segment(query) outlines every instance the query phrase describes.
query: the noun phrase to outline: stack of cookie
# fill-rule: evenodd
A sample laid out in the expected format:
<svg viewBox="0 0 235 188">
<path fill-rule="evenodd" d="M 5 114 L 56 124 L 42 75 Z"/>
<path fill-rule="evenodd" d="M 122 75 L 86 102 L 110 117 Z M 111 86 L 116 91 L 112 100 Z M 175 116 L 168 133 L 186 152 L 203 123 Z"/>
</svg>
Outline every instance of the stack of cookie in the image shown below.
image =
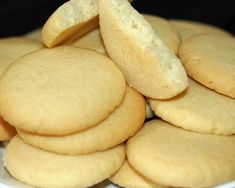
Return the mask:
<svg viewBox="0 0 235 188">
<path fill-rule="evenodd" d="M 192 22 L 172 20 L 172 23 L 178 27 L 174 28 L 179 32 L 181 40 L 178 52 L 178 56 L 183 64 L 189 77 L 189 86 L 184 92 L 170 99 L 149 98 L 151 107 L 154 112 L 161 120 L 153 120 L 146 123 L 143 128 L 132 138 L 127 142 L 127 159 L 119 171 L 109 178 L 112 182 L 125 187 L 209 187 L 235 180 L 235 113 L 234 115 L 235 107 L 235 40 L 233 36 L 227 32 L 208 25 Z"/>
<path fill-rule="evenodd" d="M 5 66 L 0 82 L 0 113 L 5 122 L 15 127 L 18 134 L 13 138 L 7 148 L 4 158 L 5 166 L 13 177 L 27 184 L 42 187 L 88 187 L 108 178 L 112 182 L 124 187 L 206 187 L 221 184 L 235 179 L 235 113 L 235 65 L 235 38 L 227 32 L 214 27 L 198 23 L 175 20 L 169 21 L 152 15 L 141 15 L 125 0 L 86 0 L 70 0 L 56 10 L 44 25 L 42 32 L 30 33 L 25 36 L 43 42 L 47 48 L 42 49 L 40 42 L 34 42 L 40 44 L 36 52 L 27 51 L 14 57 Z M 144 122 L 145 118 L 153 117 L 152 110 L 160 119 Z M 129 139 L 126 146 L 125 141 Z"/>
</svg>

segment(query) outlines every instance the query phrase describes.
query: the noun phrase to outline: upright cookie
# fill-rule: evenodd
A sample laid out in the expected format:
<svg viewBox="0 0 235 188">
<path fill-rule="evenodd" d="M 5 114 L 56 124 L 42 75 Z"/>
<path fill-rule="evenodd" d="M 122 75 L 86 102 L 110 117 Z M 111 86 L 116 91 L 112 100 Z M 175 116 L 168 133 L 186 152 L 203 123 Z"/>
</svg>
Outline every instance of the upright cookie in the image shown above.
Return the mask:
<svg viewBox="0 0 235 188">
<path fill-rule="evenodd" d="M 30 133 L 26 132 L 22 130 L 18 129 L 19 134 L 25 142 L 40 148 L 51 151 L 59 153 L 70 154 L 84 154 L 107 149 L 112 147 L 123 142 L 131 136 L 133 136 L 142 126 L 145 119 L 145 101 L 143 97 L 137 92 L 133 89 L 127 88 L 126 94 L 120 106 L 111 114 L 104 120 L 96 126 L 86 130 L 71 135 L 52 137 L 54 136 L 47 136 Z"/>
<path fill-rule="evenodd" d="M 93 30 L 77 39 L 77 40 L 71 43 L 72 46 L 75 46 L 85 48 L 91 49 L 104 54 L 107 54 L 106 50 L 104 46 L 102 38 L 100 33 L 100 29 L 98 28 L 97 28 Z"/>
<path fill-rule="evenodd" d="M 179 35 L 175 28 L 173 27 L 169 21 L 163 18 L 153 15 L 143 14 L 144 18 L 149 22 L 154 30 L 159 36 L 168 48 L 169 48 L 176 54 L 177 54 L 180 41 Z"/>
<path fill-rule="evenodd" d="M 146 123 L 142 130 L 128 141 L 127 148 L 127 154 L 130 164 L 141 174 L 153 181 L 165 185 L 177 187 L 211 187 L 231 181 L 235 179 L 235 136 L 225 136 L 202 134 L 191 132 L 171 125 L 161 120 L 154 120 Z"/>
<path fill-rule="evenodd" d="M 203 23 L 198 22 L 189 20 L 180 20 L 172 19 L 170 21 L 179 33 L 182 41 L 183 41 L 187 38 L 194 35 L 203 33 L 214 34 L 220 35 L 231 36 L 232 34 L 220 28 L 209 24 Z"/>
<path fill-rule="evenodd" d="M 178 96 L 174 98 L 167 100 L 160 100 L 150 99 L 151 108 L 152 108 L 156 115 L 169 122 L 179 127 L 189 130 L 197 132 L 214 134 L 218 134 L 229 135 L 235 134 L 235 100 L 211 90 L 196 82 L 190 79 L 189 86 L 185 92 Z"/>
<path fill-rule="evenodd" d="M 166 187 L 155 183 L 150 180 L 147 179 L 133 169 L 130 165 L 128 161 L 129 160 L 125 160 L 120 169 L 114 174 L 109 178 L 110 181 L 122 187 L 129 188 L 166 188 Z"/>
<path fill-rule="evenodd" d="M 44 25 L 42 31 L 42 39 L 44 43 L 47 47 L 53 47 L 63 42 L 72 37 L 78 37 L 98 26 L 98 7 L 97 0 L 86 0 L 85 4 L 83 0 L 71 0 L 66 2 L 62 5 L 52 14 Z"/>
<path fill-rule="evenodd" d="M 105 118 L 120 105 L 126 90 L 124 77 L 120 71 L 109 58 L 91 50 L 83 49 L 67 46 L 50 49 L 44 49 L 30 54 L 21 58 L 14 62 L 8 70 L 2 77 L 0 81 L 0 111 L 3 118 L 11 124 L 26 131 L 49 135 L 60 135 L 71 134 L 88 128 L 94 126 Z"/>
<path fill-rule="evenodd" d="M 124 74 L 128 84 L 144 95 L 149 97 L 163 99 L 172 97 L 183 91 L 188 86 L 187 77 L 184 69 L 180 61 L 171 50 L 169 50 L 160 38 L 156 34 L 148 22 L 132 7 L 128 1 L 124 0 L 99 0 L 99 13 L 101 34 L 104 41 L 105 47 L 111 59 L 117 64 Z"/>
<path fill-rule="evenodd" d="M 100 182 L 107 178 L 112 174 L 119 169 L 121 165 L 125 158 L 125 149 L 124 145 L 120 145 L 108 150 L 102 152 L 98 152 L 87 155 L 78 155 L 74 156 L 66 155 L 61 155 L 54 153 L 49 152 L 36 148 L 24 143 L 19 136 L 15 136 L 10 142 L 7 147 L 6 152 L 4 158 L 4 164 L 5 166 L 13 177 L 27 184 L 39 187 L 56 187 L 60 188 L 69 187 L 88 187 Z"/>
<path fill-rule="evenodd" d="M 228 37 L 210 34 L 202 34 L 191 37 L 184 41 L 180 47 L 179 52 L 179 56 L 186 69 L 187 73 L 196 80 L 206 86 L 217 91 L 218 92 L 231 97 L 235 98 L 235 44 L 235 37 Z"/>
</svg>

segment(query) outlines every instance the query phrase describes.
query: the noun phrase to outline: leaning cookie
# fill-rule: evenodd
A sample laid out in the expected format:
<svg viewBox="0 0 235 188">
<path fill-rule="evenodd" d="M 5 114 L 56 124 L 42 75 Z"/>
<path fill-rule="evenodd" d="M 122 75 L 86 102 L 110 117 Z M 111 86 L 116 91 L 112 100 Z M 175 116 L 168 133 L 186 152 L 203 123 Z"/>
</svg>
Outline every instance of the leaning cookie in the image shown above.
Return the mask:
<svg viewBox="0 0 235 188">
<path fill-rule="evenodd" d="M 226 136 L 203 134 L 196 133 L 172 126 L 172 125 L 161 120 L 153 120 L 146 123 L 143 128 L 133 137 L 127 142 L 127 152 L 128 160 L 130 163 L 138 172 L 154 182 L 169 186 L 180 187 L 211 187 L 231 181 L 235 179 L 235 136 Z"/>
<path fill-rule="evenodd" d="M 166 188 L 166 186 L 163 186 L 155 183 L 150 180 L 147 179 L 133 169 L 130 165 L 127 159 L 126 159 L 119 170 L 108 179 L 113 183 L 118 185 L 122 187 L 129 188 Z"/>
<path fill-rule="evenodd" d="M 150 97 L 163 99 L 170 98 L 182 92 L 187 86 L 187 77 L 184 69 L 179 59 L 175 55 L 163 42 L 157 35 L 147 21 L 132 7 L 128 1 L 124 0 L 99 0 L 99 13 L 101 34 L 104 41 L 105 47 L 110 57 L 118 66 L 124 74 L 128 84 L 144 95 Z"/>
<path fill-rule="evenodd" d="M 179 49 L 179 56 L 189 76 L 193 78 L 204 85 L 218 92 L 233 98 L 235 98 L 235 38 L 233 37 L 224 36 L 211 34 L 199 34 L 186 39 L 182 44 Z"/>
<path fill-rule="evenodd" d="M 34 146 L 50 151 L 66 154 L 84 154 L 107 149 L 112 147 L 123 142 L 127 139 L 135 134 L 142 126 L 145 119 L 145 101 L 143 97 L 137 92 L 133 89 L 127 88 L 126 94 L 121 104 L 110 116 L 100 123 L 94 127 L 71 135 L 52 137 L 54 136 L 48 136 L 35 134 L 24 131 L 19 129 L 17 130 L 19 134 L 25 142 Z"/>
<path fill-rule="evenodd" d="M 235 99 L 230 98 L 211 90 L 197 82 L 190 79 L 189 86 L 185 92 L 178 96 L 174 98 L 167 100 L 162 100 L 150 99 L 151 108 L 152 108 L 156 115 L 169 122 L 179 127 L 189 130 L 202 133 L 216 134 L 229 135 L 235 134 Z"/>
<path fill-rule="evenodd" d="M 97 0 L 87 0 L 85 4 L 83 0 L 70 0 L 62 5 L 52 14 L 44 25 L 42 31 L 42 39 L 44 44 L 48 47 L 53 47 L 65 41 L 71 37 L 77 36 L 78 37 L 98 26 L 98 7 Z"/>
<path fill-rule="evenodd" d="M 227 36 L 232 36 L 232 34 L 227 31 L 226 31 L 221 28 L 217 27 L 213 25 L 208 24 L 194 21 L 190 20 L 182 20 L 172 19 L 170 21 L 177 31 L 179 32 L 181 40 L 183 41 L 187 38 L 194 35 L 204 33 L 220 35 Z"/>
<path fill-rule="evenodd" d="M 27 184 L 39 187 L 56 187 L 60 188 L 65 187 L 88 187 L 98 183 L 109 177 L 112 174 L 119 169 L 122 163 L 125 158 L 125 149 L 124 145 L 120 145 L 108 150 L 100 152 L 93 153 L 88 155 L 78 155 L 74 156 L 66 155 L 61 155 L 54 153 L 49 152 L 36 148 L 24 143 L 19 136 L 15 136 L 10 142 L 7 147 L 6 152 L 4 156 L 4 165 L 13 177 Z"/>
<path fill-rule="evenodd" d="M 18 59 L 10 67 L 1 78 L 0 83 L 0 111 L 3 118 L 12 125 L 30 132 L 49 135 L 60 135 L 71 134 L 88 128 L 94 126 L 103 120 L 119 106 L 122 101 L 126 90 L 126 86 L 123 74 L 121 72 L 109 58 L 101 54 L 91 50 L 68 46 L 61 46 L 53 49 L 44 49 L 27 55 Z"/>
</svg>

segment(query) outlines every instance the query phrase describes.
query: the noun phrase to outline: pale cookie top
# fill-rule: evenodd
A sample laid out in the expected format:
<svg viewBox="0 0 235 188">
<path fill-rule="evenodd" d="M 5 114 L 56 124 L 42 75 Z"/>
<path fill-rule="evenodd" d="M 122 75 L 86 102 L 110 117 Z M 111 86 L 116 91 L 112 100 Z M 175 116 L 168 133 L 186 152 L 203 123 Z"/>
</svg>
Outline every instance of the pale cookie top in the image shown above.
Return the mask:
<svg viewBox="0 0 235 188">
<path fill-rule="evenodd" d="M 163 18 L 153 15 L 143 14 L 144 18 L 149 22 L 154 30 L 159 36 L 163 41 L 167 47 L 171 49 L 175 54 L 177 54 L 180 41 L 179 35 L 175 28 L 173 27 L 169 21 Z"/>
<path fill-rule="evenodd" d="M 204 85 L 221 93 L 230 97 L 235 98 L 235 37 L 229 37 L 221 36 L 210 34 L 202 34 L 193 36 L 184 41 L 180 47 L 179 52 L 179 56 L 186 69 L 187 73 L 196 80 Z"/>
<path fill-rule="evenodd" d="M 130 164 L 139 172 L 153 181 L 162 184 L 177 187 L 211 187 L 231 181 L 235 179 L 235 136 L 224 136 L 204 134 L 195 133 L 178 128 L 160 120 L 155 120 L 148 122 L 144 125 L 143 129 L 128 141 L 127 148 L 127 154 Z"/>
<path fill-rule="evenodd" d="M 4 74 L 3 73 L 13 61 L 22 56 L 33 51 L 39 50 L 39 49 L 43 48 L 43 45 L 37 41 L 21 37 L 7 37 L 9 38 L 4 38 L 0 39 L 0 75 Z"/>
<path fill-rule="evenodd" d="M 147 179 L 132 168 L 129 163 L 127 159 L 126 159 L 119 170 L 113 175 L 109 178 L 110 181 L 122 187 L 129 188 L 166 188 L 166 186 L 163 186 L 155 183 L 148 179 Z"/>
<path fill-rule="evenodd" d="M 0 111 L 3 118 L 13 125 L 30 132 L 53 135 L 63 135 L 72 133 L 83 130 L 95 125 L 107 117 L 121 102 L 126 89 L 123 75 L 110 59 L 105 56 L 91 50 L 83 49 L 67 46 L 62 46 L 54 49 L 44 49 L 20 58 L 16 61 L 11 66 L 1 79 L 0 84 Z"/>
<path fill-rule="evenodd" d="M 107 54 L 106 50 L 104 46 L 102 38 L 100 33 L 100 29 L 98 28 L 95 29 L 82 36 L 73 42 L 72 43 L 71 45 L 74 46 L 85 48 L 91 49 L 104 54 Z"/>
<path fill-rule="evenodd" d="M 125 158 L 125 145 L 119 145 L 108 150 L 100 152 L 96 152 L 88 155 L 77 155 L 73 156 L 69 155 L 62 155 L 42 150 L 24 143 L 19 136 L 15 136 L 10 142 L 7 147 L 4 157 L 4 164 L 7 169 L 12 176 L 17 179 L 25 183 L 38 187 L 54 187 L 58 188 L 79 187 L 89 187 L 102 181 L 118 170 Z"/>
<path fill-rule="evenodd" d="M 104 120 L 95 126 L 89 129 L 74 134 L 62 136 L 48 136 L 30 133 L 19 129 L 16 129 L 25 142 L 37 147 L 50 151 L 67 154 L 80 154 L 89 153 L 101 150 L 107 149 L 123 142 L 127 139 L 135 134 L 142 126 L 145 119 L 145 101 L 143 97 L 137 92 L 133 89 L 127 87 L 127 90 L 124 98 L 120 106 L 111 114 Z"/>
<path fill-rule="evenodd" d="M 227 31 L 223 30 L 223 29 L 216 26 L 204 23 L 188 20 L 180 20 L 172 19 L 170 21 L 179 33 L 182 41 L 183 41 L 187 38 L 194 35 L 204 33 L 222 35 L 228 36 L 232 36 L 232 34 Z"/>
<path fill-rule="evenodd" d="M 128 1 L 124 0 L 99 0 L 99 13 L 101 34 L 107 51 L 109 56 L 118 66 L 124 74 L 128 84 L 144 95 L 150 97 L 164 99 L 173 97 L 182 92 L 187 86 L 187 77 L 184 69 L 180 61 L 173 52 L 168 48 L 166 46 L 147 21 L 132 7 Z"/>
<path fill-rule="evenodd" d="M 188 89 L 180 95 L 174 98 L 167 100 L 150 100 L 151 107 L 156 115 L 169 122 L 175 125 L 183 128 L 189 130 L 197 132 L 205 133 L 218 134 L 228 135 L 235 134 L 235 99 L 230 98 L 207 88 L 204 86 L 192 80 L 190 80 Z"/>
</svg>

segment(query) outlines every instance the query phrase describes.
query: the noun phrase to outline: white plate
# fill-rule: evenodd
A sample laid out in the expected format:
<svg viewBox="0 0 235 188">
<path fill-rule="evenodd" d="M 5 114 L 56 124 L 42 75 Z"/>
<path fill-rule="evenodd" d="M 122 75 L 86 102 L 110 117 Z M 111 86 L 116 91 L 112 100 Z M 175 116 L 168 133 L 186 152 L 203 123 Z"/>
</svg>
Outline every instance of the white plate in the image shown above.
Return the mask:
<svg viewBox="0 0 235 188">
<path fill-rule="evenodd" d="M 2 160 L 1 160 L 0 165 L 0 188 L 34 188 L 31 186 L 26 185 L 22 183 L 21 183 L 10 176 L 9 174 L 4 167 L 3 164 Z M 107 181 L 105 181 L 93 187 L 94 188 L 116 188 L 118 187 L 112 184 Z M 228 183 L 220 186 L 214 187 L 217 188 L 235 188 L 235 181 L 232 181 L 234 182 Z M 1 142 L 0 144 L 0 160 L 3 157 L 4 149 L 1 145 Z"/>
</svg>

